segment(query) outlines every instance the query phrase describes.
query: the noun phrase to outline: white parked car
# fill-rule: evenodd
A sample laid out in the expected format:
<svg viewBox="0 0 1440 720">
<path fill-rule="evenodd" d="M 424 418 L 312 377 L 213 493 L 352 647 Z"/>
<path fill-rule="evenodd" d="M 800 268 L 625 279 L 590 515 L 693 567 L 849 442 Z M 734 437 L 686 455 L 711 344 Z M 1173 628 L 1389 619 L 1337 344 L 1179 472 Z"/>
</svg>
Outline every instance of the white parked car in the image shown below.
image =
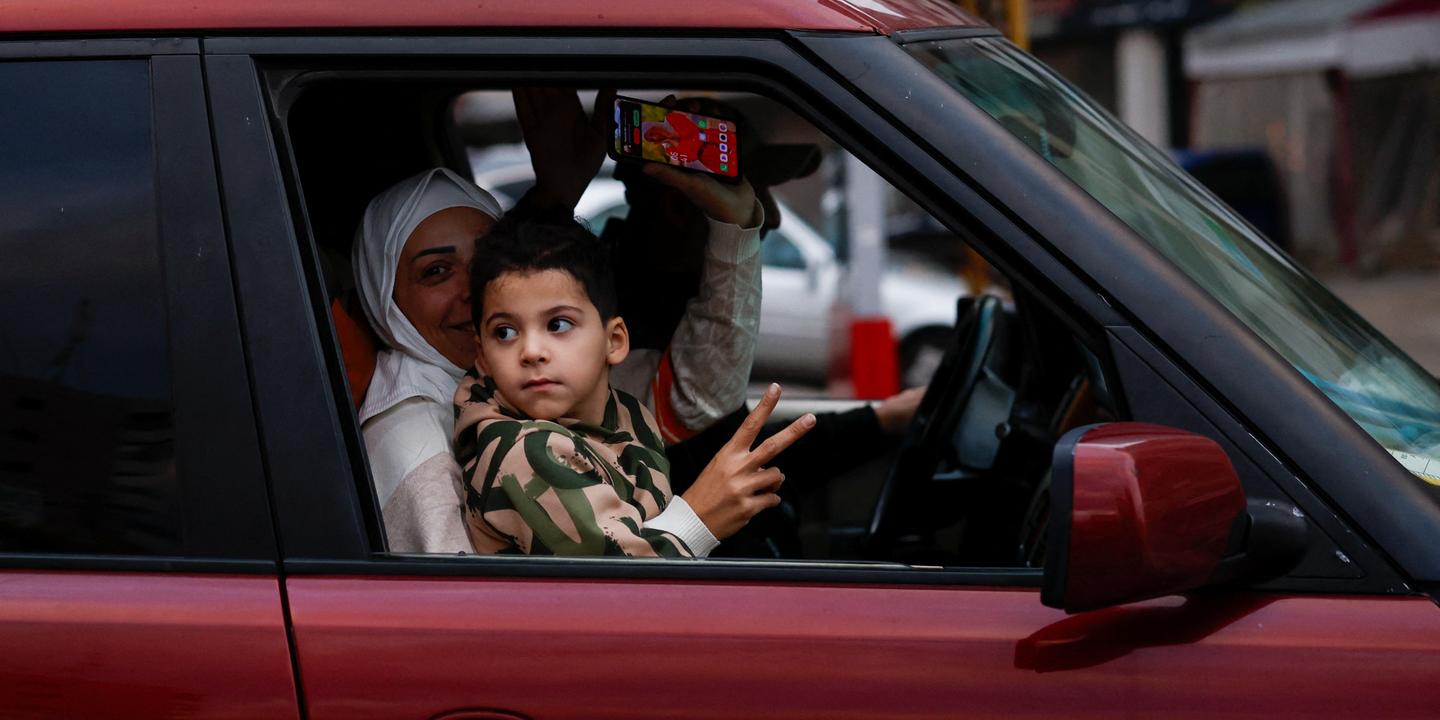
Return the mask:
<svg viewBox="0 0 1440 720">
<path fill-rule="evenodd" d="M 768 234 L 762 245 L 762 295 L 760 334 L 754 372 L 766 378 L 783 378 L 821 385 L 826 382 L 832 337 L 845 337 L 831 328 L 845 270 L 830 243 L 782 202 L 782 226 Z M 963 280 L 913 256 L 892 253 L 882 279 L 881 298 L 884 313 L 890 318 L 899 346 L 903 386 L 924 385 L 939 364 L 944 342 L 951 336 L 958 298 L 969 293 Z M 622 185 L 603 170 L 577 203 L 576 213 L 599 235 L 610 218 L 624 218 L 628 210 Z M 488 190 L 508 209 L 534 181 L 528 158 L 521 163 L 487 167 L 477 162 L 476 183 Z"/>
</svg>

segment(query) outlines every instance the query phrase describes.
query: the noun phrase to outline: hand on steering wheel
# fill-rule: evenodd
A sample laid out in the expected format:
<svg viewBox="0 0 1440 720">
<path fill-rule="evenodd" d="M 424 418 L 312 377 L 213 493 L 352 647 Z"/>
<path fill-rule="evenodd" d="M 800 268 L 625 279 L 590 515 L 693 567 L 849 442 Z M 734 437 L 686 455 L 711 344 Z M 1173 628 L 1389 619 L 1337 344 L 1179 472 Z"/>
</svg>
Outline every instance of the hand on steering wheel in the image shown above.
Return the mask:
<svg viewBox="0 0 1440 720">
<path fill-rule="evenodd" d="M 903 498 L 932 477 L 957 428 L 998 340 L 997 326 L 1003 310 L 1002 300 L 993 296 L 983 295 L 977 298 L 961 298 L 954 341 L 946 347 L 944 356 L 920 402 L 915 418 L 901 444 L 899 455 L 883 486 L 870 520 L 867 555 L 878 560 L 888 557 L 896 539 L 897 529 L 893 511 L 903 505 Z"/>
</svg>

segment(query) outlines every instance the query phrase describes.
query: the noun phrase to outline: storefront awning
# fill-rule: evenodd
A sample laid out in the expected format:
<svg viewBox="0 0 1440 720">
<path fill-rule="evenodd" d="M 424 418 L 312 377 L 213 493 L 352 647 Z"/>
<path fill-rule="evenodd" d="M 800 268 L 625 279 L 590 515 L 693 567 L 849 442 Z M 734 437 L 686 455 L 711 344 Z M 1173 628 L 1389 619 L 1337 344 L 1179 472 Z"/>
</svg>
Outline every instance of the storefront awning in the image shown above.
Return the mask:
<svg viewBox="0 0 1440 720">
<path fill-rule="evenodd" d="M 1188 78 L 1248 77 L 1339 69 L 1354 77 L 1394 74 L 1440 65 L 1440 0 L 1282 0 L 1247 8 L 1215 22 L 1195 28 L 1185 34 L 1184 65 Z"/>
</svg>

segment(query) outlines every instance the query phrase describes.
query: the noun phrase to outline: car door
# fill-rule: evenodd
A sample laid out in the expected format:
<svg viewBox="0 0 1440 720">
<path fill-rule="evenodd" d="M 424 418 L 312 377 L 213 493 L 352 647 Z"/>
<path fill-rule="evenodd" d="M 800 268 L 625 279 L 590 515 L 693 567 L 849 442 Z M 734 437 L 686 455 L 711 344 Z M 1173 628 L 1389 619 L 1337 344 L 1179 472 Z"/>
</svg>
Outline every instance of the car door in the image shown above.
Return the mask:
<svg viewBox="0 0 1440 720">
<path fill-rule="evenodd" d="M 197 40 L 184 38 L 0 41 L 0 226 L 0 477 L 0 702 L 7 717 L 299 717 L 268 506 L 235 310 L 203 95 Z"/>
<path fill-rule="evenodd" d="M 1422 714 L 1434 704 L 1424 664 L 1440 630 L 1440 617 L 1430 599 L 1385 589 L 1398 575 L 1384 556 L 1367 547 L 1322 500 L 1285 485 L 1317 529 L 1309 566 L 1270 585 L 1140 603 L 1069 617 L 1039 604 L 1039 569 L 938 567 L 900 563 L 790 560 L 677 562 L 607 559 L 395 555 L 387 552 L 329 319 L 310 216 L 298 186 L 280 104 L 266 94 L 265 72 L 288 78 L 310 70 L 329 82 L 345 71 L 393 72 L 397 54 L 413 77 L 483 71 L 487 83 L 505 83 L 515 55 L 545 56 L 551 82 L 583 82 L 642 57 L 696 67 L 743 65 L 727 82 L 743 82 L 794 105 L 1018 279 L 1088 331 L 1123 343 L 1099 348 L 1103 372 L 1134 418 L 1189 425 L 1223 443 L 1250 489 L 1275 488 L 1258 440 L 1222 422 L 1214 401 L 1139 349 L 1125 316 L 1032 233 L 1024 205 L 1005 206 L 911 134 L 784 39 L 704 37 L 587 37 L 219 38 L 207 40 L 207 79 L 257 409 L 284 551 L 285 588 L 306 712 L 313 717 L 880 717 L 1216 715 Z M 1359 701 L 1352 685 L 1334 682 L 1341 671 L 1378 690 Z M 995 163 L 1025 163 L 1027 157 L 993 141 Z M 948 129 L 962 139 L 991 129 L 978 121 Z M 857 36 L 830 40 L 891 43 L 884 37 Z M 1356 644 L 1353 628 L 1364 619 L 1366 642 Z"/>
</svg>

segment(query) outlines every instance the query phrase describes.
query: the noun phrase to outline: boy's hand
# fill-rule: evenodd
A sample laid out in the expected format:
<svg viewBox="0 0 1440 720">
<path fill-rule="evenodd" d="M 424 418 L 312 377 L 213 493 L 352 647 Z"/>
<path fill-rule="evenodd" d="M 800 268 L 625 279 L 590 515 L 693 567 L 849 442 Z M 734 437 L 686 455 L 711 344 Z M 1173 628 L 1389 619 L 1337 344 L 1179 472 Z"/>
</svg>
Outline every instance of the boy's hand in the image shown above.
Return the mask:
<svg viewBox="0 0 1440 720">
<path fill-rule="evenodd" d="M 574 89 L 529 87 L 513 89 L 513 97 L 517 116 L 536 176 L 536 188 L 548 205 L 562 206 L 572 212 L 580 197 L 603 163 L 608 137 L 608 111 L 615 95 L 614 89 L 603 89 L 597 94 L 591 115 L 588 119 Z"/>
<path fill-rule="evenodd" d="M 816 425 L 815 415 L 808 413 L 766 440 L 752 451 L 751 446 L 776 405 L 781 394 L 779 385 L 772 384 L 732 438 L 714 457 L 683 497 L 700 519 L 717 539 L 727 538 L 742 528 L 755 514 L 781 502 L 776 492 L 784 478 L 778 469 L 762 467 Z"/>
</svg>

